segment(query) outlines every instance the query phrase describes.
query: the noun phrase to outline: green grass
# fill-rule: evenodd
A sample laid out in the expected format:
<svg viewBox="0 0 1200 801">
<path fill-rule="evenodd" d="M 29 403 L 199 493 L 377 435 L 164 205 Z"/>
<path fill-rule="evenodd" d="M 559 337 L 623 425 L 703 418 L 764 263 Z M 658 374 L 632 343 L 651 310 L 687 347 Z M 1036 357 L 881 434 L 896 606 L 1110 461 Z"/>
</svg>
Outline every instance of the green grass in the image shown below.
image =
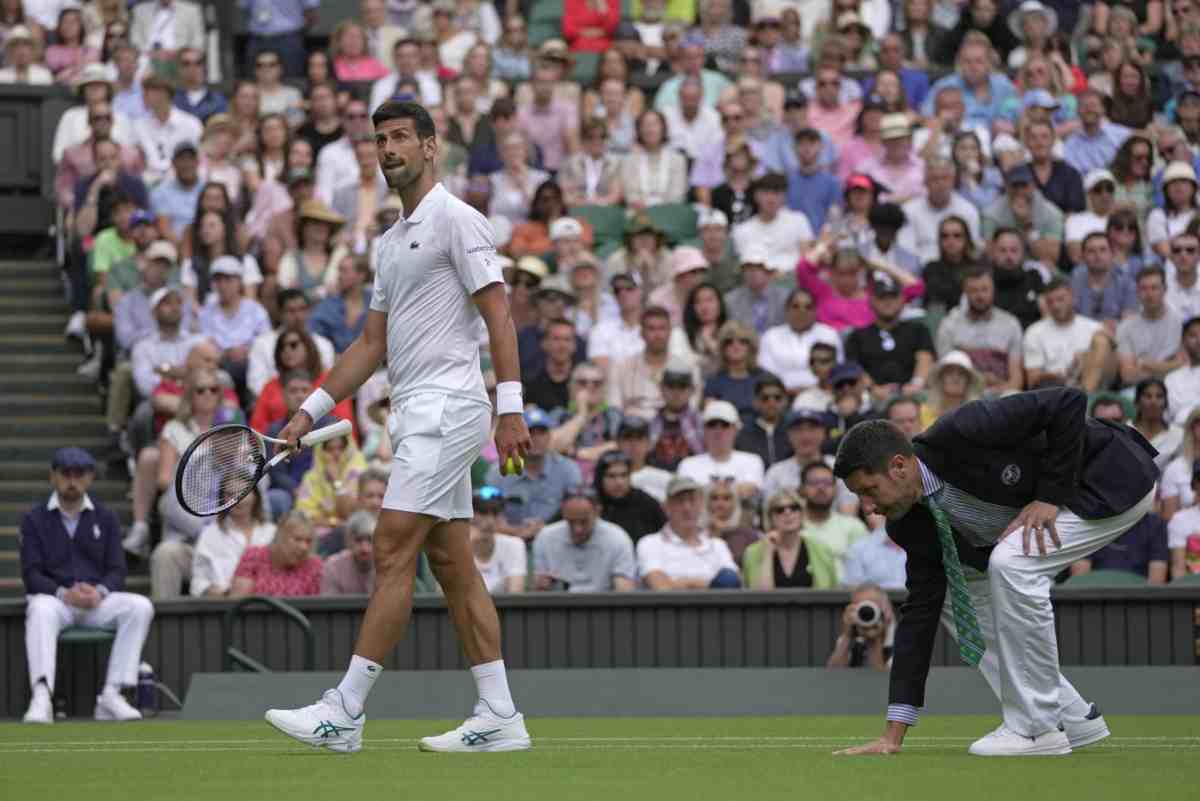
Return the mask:
<svg viewBox="0 0 1200 801">
<path fill-rule="evenodd" d="M 697 719 L 548 719 L 529 722 L 536 749 L 528 753 L 469 756 L 418 754 L 415 739 L 457 724 L 420 721 L 371 721 L 362 753 L 336 756 L 295 744 L 263 724 L 156 721 L 132 724 L 61 723 L 46 727 L 0 724 L 3 797 L 139 801 L 211 799 L 222 801 L 333 801 L 471 799 L 537 801 L 628 801 L 816 799 L 835 801 L 932 801 L 1157 799 L 1187 797 L 1200 744 L 1200 719 L 1193 717 L 1109 717 L 1114 737 L 1064 758 L 984 759 L 966 755 L 969 743 L 999 723 L 990 717 L 928 717 L 912 732 L 903 754 L 895 757 L 834 758 L 831 750 L 875 737 L 882 727 L 878 718 L 828 717 Z"/>
</svg>

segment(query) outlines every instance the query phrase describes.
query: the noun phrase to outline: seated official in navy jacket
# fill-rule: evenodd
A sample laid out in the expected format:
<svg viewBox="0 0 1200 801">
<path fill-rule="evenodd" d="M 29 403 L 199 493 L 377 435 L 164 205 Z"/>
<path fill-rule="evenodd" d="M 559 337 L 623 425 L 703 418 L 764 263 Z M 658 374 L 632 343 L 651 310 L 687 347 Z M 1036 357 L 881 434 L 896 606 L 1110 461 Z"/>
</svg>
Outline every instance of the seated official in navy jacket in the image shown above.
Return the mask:
<svg viewBox="0 0 1200 801">
<path fill-rule="evenodd" d="M 146 596 L 123 592 L 126 574 L 120 525 L 115 515 L 86 494 L 95 476 L 95 462 L 89 453 L 73 446 L 56 451 L 51 462 L 50 482 L 54 490 L 47 501 L 27 512 L 20 525 L 21 571 L 27 595 L 26 624 L 26 648 L 33 697 L 23 721 L 30 723 L 53 723 L 52 696 L 55 679 L 57 639 L 61 630 L 72 625 L 112 629 L 116 632 L 103 688 L 97 698 L 94 715 L 97 720 L 135 720 L 143 716 L 122 697 L 121 688 L 136 685 L 142 650 L 155 610 Z"/>
</svg>

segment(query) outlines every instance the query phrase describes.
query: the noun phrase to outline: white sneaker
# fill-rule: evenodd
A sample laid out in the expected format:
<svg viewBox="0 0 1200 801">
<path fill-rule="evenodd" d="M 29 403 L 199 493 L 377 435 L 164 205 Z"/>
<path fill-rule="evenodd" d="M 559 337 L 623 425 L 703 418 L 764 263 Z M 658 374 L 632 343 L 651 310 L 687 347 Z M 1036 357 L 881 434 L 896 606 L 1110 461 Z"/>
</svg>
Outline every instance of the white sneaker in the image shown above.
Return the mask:
<svg viewBox="0 0 1200 801">
<path fill-rule="evenodd" d="M 23 718 L 23 723 L 52 724 L 54 720 L 52 699 L 49 691 L 44 685 L 39 683 L 34 690 L 30 705 Z"/>
<path fill-rule="evenodd" d="M 86 314 L 82 311 L 74 311 L 70 317 L 64 331 L 64 336 L 82 339 L 87 336 L 86 323 Z"/>
<path fill-rule="evenodd" d="M 499 752 L 529 750 L 531 746 L 531 739 L 524 724 L 523 714 L 517 713 L 508 718 L 500 718 L 487 709 L 479 710 L 457 728 L 438 736 L 422 738 L 419 743 L 419 750 L 429 752 Z"/>
<path fill-rule="evenodd" d="M 107 691 L 98 695 L 94 715 L 95 720 L 120 721 L 142 720 L 141 712 L 128 703 L 122 694 L 114 691 Z"/>
<path fill-rule="evenodd" d="M 1033 756 L 1066 755 L 1071 753 L 1071 745 L 1065 733 L 1059 730 L 1055 730 L 1036 737 L 1028 737 L 1018 734 L 1002 724 L 999 728 L 973 743 L 968 750 L 970 754 L 980 756 Z"/>
<path fill-rule="evenodd" d="M 150 555 L 149 541 L 150 537 L 149 525 L 144 521 L 135 521 L 123 539 L 122 546 L 125 551 L 144 560 Z"/>
<path fill-rule="evenodd" d="M 343 697 L 337 689 L 329 689 L 316 704 L 293 710 L 267 710 L 265 720 L 281 732 L 301 742 L 317 748 L 322 748 L 341 753 L 358 752 L 362 746 L 362 731 L 366 721 L 365 712 L 354 718 L 345 709 Z"/>
<path fill-rule="evenodd" d="M 1109 729 L 1097 706 L 1092 703 L 1088 715 L 1082 718 L 1073 718 L 1064 716 L 1060 729 L 1065 733 L 1072 749 L 1077 749 L 1096 743 L 1110 735 Z"/>
</svg>

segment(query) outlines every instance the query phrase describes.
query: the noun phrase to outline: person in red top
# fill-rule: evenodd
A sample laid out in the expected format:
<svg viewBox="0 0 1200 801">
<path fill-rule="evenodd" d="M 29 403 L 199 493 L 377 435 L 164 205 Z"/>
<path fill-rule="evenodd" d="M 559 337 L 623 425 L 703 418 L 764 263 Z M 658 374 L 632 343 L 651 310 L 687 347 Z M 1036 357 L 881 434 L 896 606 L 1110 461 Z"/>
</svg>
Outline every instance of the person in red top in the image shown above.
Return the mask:
<svg viewBox="0 0 1200 801">
<path fill-rule="evenodd" d="M 250 421 L 251 427 L 260 432 L 265 431 L 275 422 L 286 417 L 288 412 L 280 376 L 293 369 L 304 369 L 317 378 L 313 385 L 320 386 L 327 374 L 321 370 L 320 353 L 314 341 L 307 331 L 297 328 L 287 328 L 277 339 L 274 354 L 278 374 L 265 385 L 255 404 Z M 334 408 L 333 415 L 339 419 L 354 420 L 351 398 L 346 398 Z"/>
<path fill-rule="evenodd" d="M 314 536 L 312 525 L 302 514 L 291 512 L 279 519 L 274 540 L 270 545 L 248 547 L 243 553 L 235 572 L 230 597 L 234 598 L 255 595 L 282 597 L 309 596 L 319 595 L 323 566 L 320 558 L 313 554 Z"/>
<path fill-rule="evenodd" d="M 612 38 L 620 21 L 621 9 L 621 0 L 565 0 L 562 27 L 563 36 L 572 51 L 583 52 L 603 53 L 612 46 Z"/>
</svg>

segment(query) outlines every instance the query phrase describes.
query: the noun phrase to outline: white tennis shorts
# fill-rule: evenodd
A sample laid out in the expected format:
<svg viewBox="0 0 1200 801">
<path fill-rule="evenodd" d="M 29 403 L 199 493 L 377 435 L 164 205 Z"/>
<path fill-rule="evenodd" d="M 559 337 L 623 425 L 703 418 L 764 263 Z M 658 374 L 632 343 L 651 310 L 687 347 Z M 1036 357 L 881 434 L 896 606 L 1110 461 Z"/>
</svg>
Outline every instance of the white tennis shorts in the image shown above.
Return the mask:
<svg viewBox="0 0 1200 801">
<path fill-rule="evenodd" d="M 470 470 L 490 435 L 492 410 L 485 403 L 434 392 L 407 395 L 390 413 L 387 424 L 393 450 L 391 473 L 382 508 L 424 514 L 444 520 L 468 519 L 473 516 Z"/>
</svg>

